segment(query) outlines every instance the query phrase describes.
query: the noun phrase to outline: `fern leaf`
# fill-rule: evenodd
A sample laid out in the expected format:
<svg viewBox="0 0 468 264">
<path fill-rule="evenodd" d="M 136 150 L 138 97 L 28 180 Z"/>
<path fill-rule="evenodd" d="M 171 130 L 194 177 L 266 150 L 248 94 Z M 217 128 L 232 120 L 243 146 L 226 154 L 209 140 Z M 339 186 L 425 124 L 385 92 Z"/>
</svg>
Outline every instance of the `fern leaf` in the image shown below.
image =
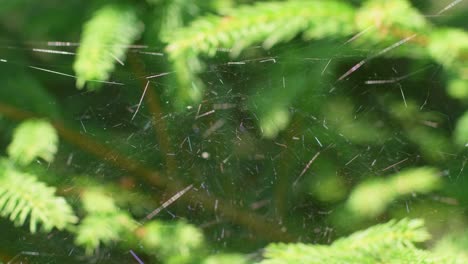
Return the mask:
<svg viewBox="0 0 468 264">
<path fill-rule="evenodd" d="M 234 9 L 223 17 L 214 16 L 201 18 L 193 23 L 190 27 L 184 28 L 174 33 L 166 50 L 173 56 L 185 53 L 189 50 L 197 54 L 215 55 L 217 48 L 233 48 L 232 55 L 236 56 L 245 48 L 255 43 L 264 42 L 264 46 L 268 48 L 281 41 L 287 41 L 299 33 L 304 32 L 306 39 L 321 38 L 328 36 L 341 36 L 350 34 L 353 29 L 352 21 L 354 12 L 350 6 L 336 1 L 290 1 L 286 2 L 277 2 L 259 3 L 253 6 L 246 6 Z"/>
<path fill-rule="evenodd" d="M 114 213 L 92 214 L 84 218 L 76 229 L 76 235 L 75 244 L 85 248 L 86 254 L 90 255 L 102 245 L 108 245 L 113 242 L 124 240 L 136 227 L 135 221 L 127 214 L 123 212 L 116 212 Z"/>
<path fill-rule="evenodd" d="M 102 211 L 115 211 L 115 208 L 120 207 L 129 208 L 131 212 L 137 215 L 142 215 L 146 213 L 150 210 L 154 209 L 154 205 L 151 198 L 148 194 L 138 193 L 120 186 L 118 183 L 110 182 L 105 182 L 88 175 L 81 175 L 78 177 L 74 177 L 70 183 L 72 185 L 79 189 L 86 190 L 95 194 L 83 196 L 81 198 L 85 212 Z M 106 197 L 112 197 L 112 199 L 103 199 L 99 197 L 106 193 Z"/>
<path fill-rule="evenodd" d="M 201 230 L 194 226 L 183 221 L 169 222 L 171 223 L 160 221 L 152 221 L 139 228 L 136 232 L 138 238 L 145 252 L 156 255 L 164 260 L 164 263 L 186 263 L 191 260 L 195 263 L 200 263 L 193 260 L 193 257 L 198 255 L 204 246 L 204 238 Z"/>
<path fill-rule="evenodd" d="M 101 8 L 95 12 L 92 18 L 85 24 L 74 65 L 74 70 L 77 76 L 77 88 L 83 88 L 86 82 L 95 80 L 104 81 L 108 79 L 115 66 L 116 62 L 123 61 L 129 45 L 135 41 L 140 35 L 143 29 L 143 24 L 137 18 L 136 10 L 130 6 L 123 6 L 110 4 Z M 90 88 L 96 87 L 96 83 L 94 83 Z"/>
<path fill-rule="evenodd" d="M 136 222 L 126 213 L 119 210 L 115 204 L 113 199 L 98 190 L 87 190 L 82 193 L 81 199 L 84 207 L 88 214 L 81 222 L 77 228 L 76 232 L 77 236 L 74 243 L 85 248 L 86 254 L 90 255 L 102 244 L 106 245 L 129 237 L 136 228 L 137 226 Z"/>
<path fill-rule="evenodd" d="M 196 102 L 200 99 L 203 92 L 203 86 L 195 77 L 203 68 L 198 58 L 201 55 L 214 56 L 219 48 L 231 49 L 232 57 L 238 56 L 246 47 L 256 43 L 263 43 L 264 48 L 269 48 L 278 43 L 290 40 L 302 32 L 305 39 L 320 38 L 331 36 L 338 37 L 350 34 L 353 30 L 354 9 L 347 4 L 335 1 L 296 1 L 282 2 L 265 2 L 250 6 L 245 6 L 227 11 L 223 17 L 217 16 L 209 16 L 198 19 L 189 26 L 176 31 L 169 38 L 169 44 L 166 48 L 178 77 L 179 85 L 177 95 L 181 104 Z"/>
<path fill-rule="evenodd" d="M 420 250 L 415 247 L 413 243 L 423 242 L 429 240 L 429 235 L 425 228 L 422 220 L 412 220 L 404 219 L 398 222 L 393 220 L 387 223 L 374 226 L 362 231 L 357 232 L 348 237 L 337 240 L 330 246 L 321 245 L 293 244 L 272 244 L 267 247 L 264 256 L 267 258 L 259 263 L 264 264 L 302 263 L 306 264 L 331 263 L 341 264 L 346 263 L 352 264 L 367 263 L 451 263 L 452 259 L 439 258 L 426 251 Z"/>
<path fill-rule="evenodd" d="M 35 176 L 17 171 L 3 162 L 3 167 L 0 172 L 0 216 L 7 217 L 17 225 L 23 225 L 29 216 L 29 228 L 32 233 L 36 232 L 38 224 L 41 223 L 43 231 L 49 231 L 54 228 L 61 230 L 76 222 L 77 218 L 64 198 L 55 196 L 55 188 L 46 186 L 44 183 L 37 181 Z"/>
<path fill-rule="evenodd" d="M 403 219 L 399 221 L 392 220 L 386 223 L 373 226 L 365 230 L 357 232 L 345 238 L 339 239 L 334 242 L 332 246 L 336 248 L 341 248 L 346 250 L 363 249 L 368 250 L 373 247 L 389 246 L 396 247 L 410 247 L 414 243 L 418 243 L 426 241 L 431 237 L 424 227 L 424 221 L 420 219 L 415 219 L 411 220 L 407 219 Z"/>
<path fill-rule="evenodd" d="M 82 193 L 81 197 L 81 201 L 83 205 L 83 207 L 87 213 L 113 213 L 119 211 L 113 199 L 104 194 L 103 192 L 96 189 L 88 189 Z"/>
<path fill-rule="evenodd" d="M 42 120 L 29 120 L 22 123 L 15 129 L 12 142 L 8 147 L 7 151 L 11 160 L 18 162 L 20 165 L 25 165 L 29 164 L 37 158 L 41 158 L 48 162 L 52 162 L 57 151 L 58 145 L 58 136 L 56 131 L 52 125 L 46 121 Z"/>
</svg>

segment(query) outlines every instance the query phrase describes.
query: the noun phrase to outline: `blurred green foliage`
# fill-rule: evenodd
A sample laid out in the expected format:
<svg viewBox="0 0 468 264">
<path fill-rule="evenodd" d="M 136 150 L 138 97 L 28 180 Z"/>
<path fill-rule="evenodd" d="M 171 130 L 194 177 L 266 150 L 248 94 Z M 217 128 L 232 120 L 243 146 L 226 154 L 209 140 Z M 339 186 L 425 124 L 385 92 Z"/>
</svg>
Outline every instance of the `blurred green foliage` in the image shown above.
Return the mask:
<svg viewBox="0 0 468 264">
<path fill-rule="evenodd" d="M 190 263 L 466 263 L 466 212 L 468 180 L 467 156 L 468 132 L 468 39 L 465 1 L 369 0 L 343 1 L 168 0 L 56 1 L 5 0 L 0 7 L 0 137 L 0 262 L 63 263 L 111 263 L 134 262 L 179 264 Z"/>
<path fill-rule="evenodd" d="M 407 170 L 397 173 L 397 175 L 393 175 L 386 179 L 372 179 L 364 181 L 354 188 L 353 192 L 350 195 L 347 204 L 348 209 L 354 214 L 359 216 L 373 218 L 383 213 L 388 205 L 400 197 L 411 194 L 428 193 L 440 186 L 440 178 L 436 170 L 431 168 L 419 167 L 421 168 Z"/>
<path fill-rule="evenodd" d="M 264 264 L 297 263 L 409 263 L 454 263 L 454 256 L 446 260 L 443 258 L 418 249 L 413 244 L 425 241 L 429 239 L 429 233 L 424 229 L 422 220 L 413 220 L 409 221 L 404 219 L 399 222 L 391 221 L 387 223 L 375 226 L 366 230 L 357 232 L 346 238 L 340 239 L 331 244 L 330 246 L 297 244 L 290 245 L 282 244 L 274 244 L 267 247 L 265 255 L 267 259 L 260 263 Z"/>
<path fill-rule="evenodd" d="M 14 132 L 14 136 L 11 143 L 8 147 L 7 152 L 10 158 L 21 165 L 27 165 L 38 158 L 40 158 L 47 162 L 52 162 L 57 151 L 58 145 L 58 136 L 55 130 L 47 121 L 39 120 L 30 120 L 19 125 Z"/>
</svg>

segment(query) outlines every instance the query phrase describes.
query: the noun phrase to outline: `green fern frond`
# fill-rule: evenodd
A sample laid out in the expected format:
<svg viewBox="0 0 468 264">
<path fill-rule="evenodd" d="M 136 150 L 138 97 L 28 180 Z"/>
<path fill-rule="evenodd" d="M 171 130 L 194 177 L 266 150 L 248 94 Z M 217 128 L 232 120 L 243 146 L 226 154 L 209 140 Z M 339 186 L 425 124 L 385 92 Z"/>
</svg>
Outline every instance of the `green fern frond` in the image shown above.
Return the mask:
<svg viewBox="0 0 468 264">
<path fill-rule="evenodd" d="M 468 98 L 468 35 L 465 31 L 457 29 L 440 29 L 430 34 L 428 49 L 432 58 L 445 67 L 449 72 L 451 76 L 447 88 L 448 94 L 454 98 L 458 99 L 467 100 Z"/>
<path fill-rule="evenodd" d="M 436 257 L 429 252 L 415 248 L 414 243 L 427 241 L 430 237 L 425 228 L 422 220 L 410 220 L 404 219 L 398 222 L 393 220 L 387 223 L 378 225 L 371 227 L 366 230 L 357 232 L 348 237 L 340 239 L 329 246 L 321 245 L 293 244 L 272 244 L 267 247 L 264 255 L 266 259 L 260 262 L 262 264 L 273 264 L 296 263 L 310 264 L 321 263 L 342 264 L 347 263 L 351 264 L 356 263 L 443 263 L 451 263 L 452 259 L 448 259 Z"/>
<path fill-rule="evenodd" d="M 196 76 L 205 68 L 201 59 L 202 55 L 210 57 L 214 56 L 219 49 L 230 50 L 231 57 L 236 57 L 247 47 L 260 42 L 267 49 L 280 42 L 287 42 L 302 32 L 305 39 L 346 36 L 359 33 L 363 34 L 353 44 L 367 47 L 374 45 L 379 51 L 408 37 L 408 43 L 384 55 L 397 56 L 407 56 L 421 58 L 430 58 L 445 66 L 456 75 L 449 83 L 448 88 L 450 96 L 462 99 L 468 98 L 466 59 L 467 54 L 465 40 L 468 36 L 464 31 L 448 29 L 431 33 L 433 26 L 406 0 L 387 1 L 377 0 L 366 1 L 364 5 L 356 11 L 353 7 L 341 2 L 329 1 L 293 1 L 282 2 L 265 2 L 233 9 L 227 9 L 222 16 L 208 16 L 197 19 L 189 26 L 177 30 L 166 38 L 168 42 L 166 49 L 178 82 L 171 92 L 179 108 L 200 101 L 204 92 L 204 83 Z M 259 125 L 265 137 L 271 138 L 288 125 L 290 117 L 287 111 L 287 106 L 279 105 L 260 116 Z M 455 40 L 449 42 L 443 41 L 439 34 L 445 34 Z M 444 56 L 447 52 L 453 56 Z M 451 46 L 447 43 L 456 43 Z"/>
<path fill-rule="evenodd" d="M 91 214 L 96 213 L 114 213 L 118 211 L 118 209 L 113 199 L 109 197 L 102 192 L 96 189 L 89 189 L 84 191 L 81 195 L 81 200 L 83 207 L 86 212 Z"/>
<path fill-rule="evenodd" d="M 137 227 L 137 223 L 126 213 L 119 210 L 115 204 L 113 199 L 109 197 L 97 190 L 87 190 L 82 193 L 81 198 L 85 210 L 89 214 L 81 221 L 76 230 L 76 235 L 75 244 L 85 248 L 86 254 L 90 255 L 102 244 L 107 245 L 112 242 L 116 242 L 128 238 Z"/>
<path fill-rule="evenodd" d="M 171 41 L 166 49 L 174 58 L 189 51 L 198 54 L 213 56 L 219 48 L 232 48 L 232 56 L 236 56 L 247 47 L 255 43 L 262 42 L 265 48 L 269 48 L 280 42 L 289 40 L 303 31 L 305 39 L 322 38 L 328 36 L 341 36 L 350 34 L 353 29 L 352 21 L 354 12 L 351 7 L 343 3 L 335 1 L 289 1 L 285 2 L 273 2 L 259 3 L 253 6 L 246 6 L 234 9 L 223 17 L 214 16 L 201 18 L 193 23 L 190 27 L 179 30 L 171 36 Z"/>
<path fill-rule="evenodd" d="M 29 216 L 29 228 L 32 233 L 36 232 L 38 224 L 41 224 L 44 231 L 49 231 L 54 228 L 61 230 L 76 222 L 77 218 L 74 214 L 72 209 L 64 199 L 55 195 L 55 188 L 46 186 L 44 183 L 37 181 L 35 176 L 17 171 L 5 162 L 2 162 L 0 172 L 0 216 L 7 217 L 17 225 L 22 226 Z"/>
<path fill-rule="evenodd" d="M 140 35 L 143 29 L 143 24 L 138 20 L 136 10 L 130 6 L 124 6 L 109 4 L 96 11 L 91 19 L 85 24 L 75 61 L 73 66 L 77 77 L 77 87 L 82 89 L 87 81 L 103 81 L 107 80 L 114 69 L 116 63 L 124 61 L 126 52 L 129 45 L 133 43 Z M 95 82 L 90 88 L 97 87 Z"/>
<path fill-rule="evenodd" d="M 250 6 L 245 6 L 227 11 L 223 17 L 215 16 L 202 17 L 194 22 L 188 27 L 176 31 L 169 38 L 169 43 L 166 49 L 173 64 L 174 69 L 177 73 L 179 84 L 177 96 L 181 104 L 196 102 L 201 99 L 203 88 L 201 82 L 197 81 L 196 74 L 202 70 L 202 63 L 198 60 L 199 55 L 214 56 L 219 48 L 230 49 L 231 57 L 236 57 L 247 47 L 256 43 L 263 43 L 264 48 L 270 48 L 278 43 L 290 40 L 302 32 L 305 39 L 320 38 L 331 36 L 336 37 L 348 35 L 353 32 L 354 26 L 353 22 L 354 14 L 353 8 L 347 4 L 335 1 L 288 1 L 286 2 L 265 2 Z"/>
<path fill-rule="evenodd" d="M 117 183 L 111 182 L 105 182 L 88 175 L 79 174 L 81 175 L 73 175 L 72 183 L 69 183 L 79 189 L 83 189 L 88 190 L 85 192 L 90 192 L 99 193 L 95 195 L 101 196 L 106 193 L 106 197 L 112 197 L 112 202 L 106 202 L 107 199 L 103 199 L 98 197 L 93 198 L 94 195 L 86 195 L 86 197 L 82 197 L 83 208 L 88 212 L 101 210 L 102 211 L 114 211 L 114 208 L 128 208 L 131 213 L 138 215 L 142 215 L 146 213 L 150 210 L 154 209 L 153 201 L 149 195 L 137 192 L 124 188 Z M 103 203 L 107 203 L 107 205 L 100 205 Z M 94 211 L 92 207 L 95 207 Z"/>
<path fill-rule="evenodd" d="M 427 167 L 408 169 L 393 175 L 387 178 L 375 179 L 363 182 L 356 187 L 351 194 L 347 202 L 347 208 L 356 215 L 369 218 L 374 217 L 382 213 L 391 202 L 400 197 L 414 193 L 428 193 L 440 187 L 441 181 L 439 173 L 436 169 Z"/>
<path fill-rule="evenodd" d="M 116 212 L 114 213 L 92 214 L 84 218 L 76 229 L 76 235 L 75 244 L 85 248 L 86 254 L 91 255 L 101 245 L 106 245 L 123 240 L 129 236 L 130 232 L 136 228 L 136 223 L 129 215 L 123 212 Z"/>
<path fill-rule="evenodd" d="M 414 243 L 418 243 L 426 241 L 430 239 L 430 235 L 424 227 L 424 221 L 420 219 L 403 219 L 399 221 L 392 220 L 386 223 L 373 226 L 365 230 L 357 232 L 345 238 L 339 239 L 334 242 L 331 246 L 340 249 L 349 250 L 360 249 L 371 250 L 372 247 L 388 246 L 401 248 L 406 247 L 411 247 Z"/>
<path fill-rule="evenodd" d="M 288 41 L 302 32 L 305 38 L 343 37 L 353 34 L 363 34 L 353 42 L 353 45 L 368 47 L 374 45 L 377 50 L 381 51 L 407 38 L 408 42 L 385 54 L 391 56 L 404 56 L 433 59 L 444 66 L 456 76 L 450 81 L 448 87 L 449 94 L 456 98 L 464 99 L 468 98 L 467 80 L 468 72 L 466 64 L 467 48 L 466 41 L 468 34 L 460 30 L 450 29 L 438 30 L 431 34 L 433 27 L 408 0 L 389 1 L 375 0 L 366 1 L 364 5 L 356 11 L 352 7 L 340 2 L 330 1 L 294 1 L 261 3 L 225 11 L 222 16 L 208 16 L 200 18 L 187 27 L 177 30 L 167 38 L 168 42 L 167 51 L 177 78 L 178 85 L 171 91 L 179 107 L 198 102 L 204 94 L 204 85 L 197 76 L 204 68 L 201 56 L 213 57 L 219 49 L 230 50 L 231 57 L 236 57 L 247 47 L 257 43 L 262 43 L 264 48 L 269 48 L 278 43 Z M 265 137 L 271 138 L 288 125 L 290 117 L 287 111 L 287 105 L 275 105 L 273 110 L 260 115 L 259 125 Z M 440 34 L 444 34 L 454 40 L 449 42 Z M 443 54 L 453 54 L 448 57 Z"/>
<path fill-rule="evenodd" d="M 138 238 L 145 252 L 153 254 L 166 261 L 163 263 L 186 263 L 191 259 L 193 264 L 198 262 L 193 261 L 193 257 L 199 255 L 204 246 L 204 238 L 201 230 L 196 227 L 181 220 L 174 222 L 152 221 L 139 228 L 136 232 Z"/>
<path fill-rule="evenodd" d="M 58 147 L 58 136 L 56 131 L 52 125 L 48 122 L 43 120 L 29 120 L 22 123 L 15 129 L 12 141 L 8 147 L 7 151 L 10 159 L 22 165 L 26 165 L 29 164 L 37 158 L 41 158 L 48 162 L 52 162 L 57 151 Z"/>
</svg>

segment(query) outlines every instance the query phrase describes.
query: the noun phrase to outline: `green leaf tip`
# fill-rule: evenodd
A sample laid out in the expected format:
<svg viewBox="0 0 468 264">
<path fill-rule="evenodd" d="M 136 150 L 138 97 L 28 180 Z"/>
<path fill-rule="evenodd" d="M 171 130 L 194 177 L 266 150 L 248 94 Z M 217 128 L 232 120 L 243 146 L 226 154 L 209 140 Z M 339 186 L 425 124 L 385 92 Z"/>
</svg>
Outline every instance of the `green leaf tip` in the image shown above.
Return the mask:
<svg viewBox="0 0 468 264">
<path fill-rule="evenodd" d="M 22 122 L 15 130 L 12 141 L 8 147 L 7 152 L 11 160 L 15 161 L 21 165 L 28 165 L 37 158 L 41 158 L 47 162 L 52 162 L 57 151 L 58 147 L 58 136 L 54 127 L 48 121 L 37 119 L 33 119 Z"/>
<path fill-rule="evenodd" d="M 88 89 L 93 90 L 99 87 L 99 84 L 109 79 L 110 75 L 114 69 L 117 62 L 122 64 L 125 59 L 125 54 L 131 44 L 139 37 L 143 30 L 143 25 L 138 19 L 136 9 L 130 6 L 126 6 L 114 4 L 108 4 L 95 11 L 92 18 L 85 24 L 77 53 L 73 67 L 77 77 L 76 85 L 78 89 L 82 89 L 89 81 Z"/>
</svg>

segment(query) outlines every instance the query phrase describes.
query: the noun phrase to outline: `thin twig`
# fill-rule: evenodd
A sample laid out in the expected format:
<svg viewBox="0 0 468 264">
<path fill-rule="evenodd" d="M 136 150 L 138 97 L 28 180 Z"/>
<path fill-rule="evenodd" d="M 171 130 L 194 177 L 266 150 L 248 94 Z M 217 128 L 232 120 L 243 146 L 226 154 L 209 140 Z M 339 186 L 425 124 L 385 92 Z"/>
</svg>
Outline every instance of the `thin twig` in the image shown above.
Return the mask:
<svg viewBox="0 0 468 264">
<path fill-rule="evenodd" d="M 179 192 L 178 192 L 168 200 L 161 205 L 161 206 L 157 208 L 145 217 L 148 220 L 152 219 L 154 217 L 158 214 L 164 209 L 166 208 L 178 199 L 187 192 L 193 187 L 193 184 L 191 184 Z"/>
</svg>

